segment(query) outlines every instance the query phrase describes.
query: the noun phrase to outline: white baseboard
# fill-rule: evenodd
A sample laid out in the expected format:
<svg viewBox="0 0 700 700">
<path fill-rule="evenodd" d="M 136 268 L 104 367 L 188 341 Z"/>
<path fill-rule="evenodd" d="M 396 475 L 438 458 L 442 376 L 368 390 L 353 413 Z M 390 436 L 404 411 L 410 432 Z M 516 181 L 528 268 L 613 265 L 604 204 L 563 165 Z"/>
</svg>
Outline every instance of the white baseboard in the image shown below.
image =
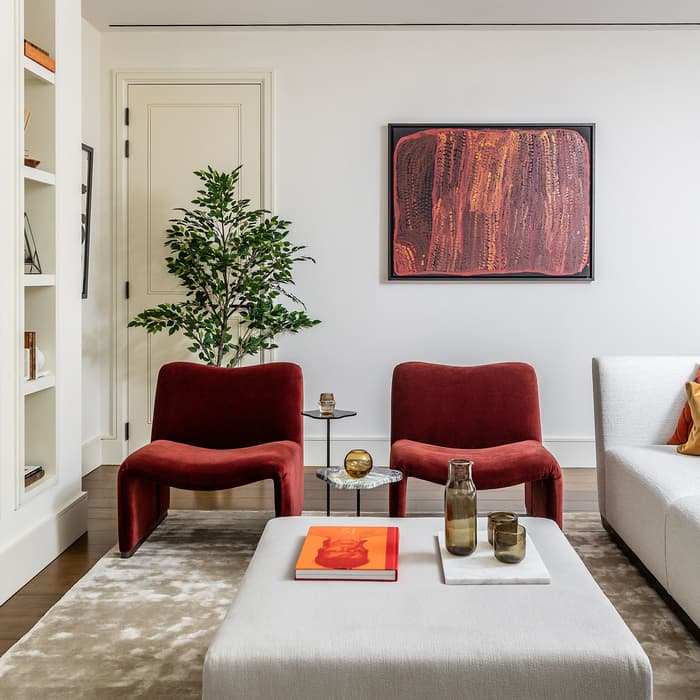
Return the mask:
<svg viewBox="0 0 700 700">
<path fill-rule="evenodd" d="M 98 467 L 103 464 L 102 447 L 102 440 L 101 436 L 96 436 L 82 443 L 82 455 L 81 459 L 82 465 L 82 475 L 85 476 Z"/>
<path fill-rule="evenodd" d="M 120 465 L 124 458 L 123 451 L 123 441 L 115 439 L 102 438 L 102 464 L 111 465 Z"/>
<path fill-rule="evenodd" d="M 25 532 L 0 550 L 0 569 L 3 573 L 0 579 L 0 605 L 4 602 L 38 573 L 87 530 L 87 494 L 83 492 L 53 513 L 46 516 L 31 529 Z"/>
<path fill-rule="evenodd" d="M 557 459 L 562 467 L 595 467 L 595 455 L 594 440 L 590 438 L 564 438 L 555 437 L 544 439 L 544 445 Z M 336 439 L 331 433 L 331 465 L 340 465 L 348 451 L 357 448 L 368 450 L 377 466 L 388 466 L 390 444 L 388 436 L 343 436 Z M 304 444 L 304 465 L 325 466 L 326 462 L 326 436 L 306 436 Z"/>
</svg>

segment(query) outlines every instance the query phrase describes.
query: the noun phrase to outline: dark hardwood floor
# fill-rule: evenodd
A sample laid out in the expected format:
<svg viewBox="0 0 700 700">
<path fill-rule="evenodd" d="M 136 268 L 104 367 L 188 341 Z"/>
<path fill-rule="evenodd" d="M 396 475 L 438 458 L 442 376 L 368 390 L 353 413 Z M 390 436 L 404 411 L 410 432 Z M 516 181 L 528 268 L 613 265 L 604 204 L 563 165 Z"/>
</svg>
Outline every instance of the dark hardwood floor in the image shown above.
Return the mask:
<svg viewBox="0 0 700 700">
<path fill-rule="evenodd" d="M 88 531 L 29 582 L 0 608 L 0 655 L 30 629 L 117 541 L 116 484 L 117 466 L 105 465 L 93 471 L 83 479 L 83 488 L 88 494 Z M 191 492 L 172 489 L 171 509 L 254 510 L 272 511 L 274 507 L 272 481 L 265 481 L 231 490 L 212 492 Z M 596 477 L 594 469 L 564 469 L 564 511 L 597 511 Z M 408 489 L 408 514 L 442 515 L 443 486 L 411 479 Z M 480 491 L 478 495 L 479 511 L 506 510 L 524 512 L 523 486 L 491 491 Z M 325 484 L 315 476 L 315 467 L 306 467 L 304 511 L 325 512 Z M 362 514 L 387 514 L 389 492 L 383 487 L 362 494 Z M 332 513 L 355 513 L 355 493 L 331 489 Z"/>
</svg>

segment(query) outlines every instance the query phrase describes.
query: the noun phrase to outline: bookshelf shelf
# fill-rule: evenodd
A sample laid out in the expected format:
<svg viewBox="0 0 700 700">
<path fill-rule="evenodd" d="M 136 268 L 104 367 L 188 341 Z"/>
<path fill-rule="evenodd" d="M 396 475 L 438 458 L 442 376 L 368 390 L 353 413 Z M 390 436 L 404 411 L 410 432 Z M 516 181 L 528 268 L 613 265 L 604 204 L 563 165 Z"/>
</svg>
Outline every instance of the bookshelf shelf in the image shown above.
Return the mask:
<svg viewBox="0 0 700 700">
<path fill-rule="evenodd" d="M 55 174 L 38 168 L 32 168 L 27 166 L 23 166 L 23 174 L 25 181 L 30 181 L 47 185 L 56 185 L 56 178 Z"/>
<path fill-rule="evenodd" d="M 23 395 L 26 396 L 54 387 L 56 384 L 56 379 L 54 375 L 49 373 L 34 380 L 23 380 Z"/>
<path fill-rule="evenodd" d="M 23 274 L 23 287 L 53 287 L 56 283 L 55 275 L 51 274 Z"/>
<path fill-rule="evenodd" d="M 53 85 L 55 84 L 55 74 L 35 61 L 24 55 L 23 60 L 24 71 L 26 79 L 34 80 Z"/>
</svg>

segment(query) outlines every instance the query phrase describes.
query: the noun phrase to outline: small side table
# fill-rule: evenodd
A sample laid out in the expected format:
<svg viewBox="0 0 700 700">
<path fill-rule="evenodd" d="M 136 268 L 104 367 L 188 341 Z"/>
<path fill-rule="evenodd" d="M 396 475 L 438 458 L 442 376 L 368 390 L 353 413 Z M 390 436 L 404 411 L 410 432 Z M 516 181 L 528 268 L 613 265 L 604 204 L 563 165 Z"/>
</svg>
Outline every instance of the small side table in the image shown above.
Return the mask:
<svg viewBox="0 0 700 700">
<path fill-rule="evenodd" d="M 327 515 L 330 515 L 330 494 L 328 486 L 332 485 L 336 488 L 346 490 L 356 490 L 356 515 L 360 517 L 360 494 L 362 490 L 367 490 L 401 481 L 404 474 L 398 470 L 380 467 L 373 468 L 368 474 L 360 478 L 350 477 L 343 468 L 332 467 L 318 469 L 316 473 L 317 477 L 325 481 L 327 485 Z"/>
<path fill-rule="evenodd" d="M 322 415 L 319 409 L 313 410 L 303 411 L 301 415 L 314 419 L 326 420 L 326 468 L 330 470 L 330 421 L 347 417 L 355 416 L 358 414 L 354 411 L 341 410 L 337 409 L 330 415 Z M 327 516 L 330 516 L 330 483 L 326 482 L 326 494 Z"/>
</svg>

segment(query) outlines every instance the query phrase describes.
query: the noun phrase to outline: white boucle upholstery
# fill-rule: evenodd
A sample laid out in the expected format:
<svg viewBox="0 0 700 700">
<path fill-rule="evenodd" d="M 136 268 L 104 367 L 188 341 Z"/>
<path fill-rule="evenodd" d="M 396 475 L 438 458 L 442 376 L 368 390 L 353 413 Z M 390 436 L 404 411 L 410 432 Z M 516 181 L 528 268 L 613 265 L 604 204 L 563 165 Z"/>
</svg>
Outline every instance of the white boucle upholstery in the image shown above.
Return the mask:
<svg viewBox="0 0 700 700">
<path fill-rule="evenodd" d="M 645 653 L 553 521 L 541 518 L 522 518 L 552 577 L 549 585 L 490 585 L 450 586 L 444 584 L 435 535 L 444 525 L 443 518 L 297 518 L 278 518 L 268 523 L 236 598 L 207 653 L 204 668 L 203 700 L 370 700 L 424 700 L 432 698 L 459 698 L 463 700 L 643 700 L 651 698 L 651 669 Z M 354 525 L 399 525 L 399 578 L 396 583 L 348 581 L 294 581 L 294 564 L 309 525 Z"/>
<path fill-rule="evenodd" d="M 655 445 L 649 446 L 613 447 L 606 451 L 606 520 L 643 562 L 662 585 L 667 586 L 666 565 L 666 520 L 669 507 L 677 500 L 689 494 L 700 494 L 700 458 L 678 454 L 674 446 Z"/>
<path fill-rule="evenodd" d="M 669 508 L 666 526 L 668 589 L 670 593 L 692 619 L 700 624 L 700 495 L 693 495 L 678 500 Z M 700 463 L 700 458 L 696 458 Z"/>
<path fill-rule="evenodd" d="M 605 449 L 618 445 L 665 444 L 671 435 L 685 400 L 684 383 L 695 377 L 698 363 L 698 356 L 621 356 L 593 358 L 593 389 L 595 416 L 596 448 L 598 475 L 598 494 L 601 515 L 606 516 Z"/>
<path fill-rule="evenodd" d="M 606 357 L 593 359 L 593 380 L 599 505 L 603 517 L 696 624 L 700 626 L 700 457 L 677 454 L 675 447 L 664 444 L 672 434 L 685 400 L 684 383 L 696 377 L 699 356 L 674 356 L 670 357 Z"/>
</svg>

